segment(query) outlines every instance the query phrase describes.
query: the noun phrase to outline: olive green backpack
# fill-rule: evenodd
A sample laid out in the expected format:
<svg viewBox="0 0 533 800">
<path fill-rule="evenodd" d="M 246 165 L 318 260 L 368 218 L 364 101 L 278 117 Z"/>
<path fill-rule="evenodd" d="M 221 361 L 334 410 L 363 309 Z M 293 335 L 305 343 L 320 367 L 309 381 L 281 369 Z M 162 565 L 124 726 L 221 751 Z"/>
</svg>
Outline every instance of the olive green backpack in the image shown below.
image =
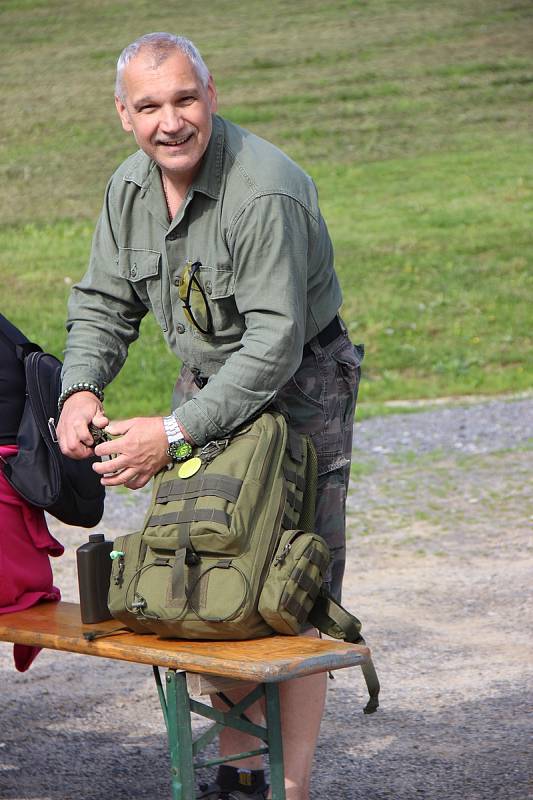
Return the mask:
<svg viewBox="0 0 533 800">
<path fill-rule="evenodd" d="M 313 531 L 317 472 L 316 455 L 310 439 L 289 429 L 282 414 L 267 412 L 239 429 L 229 439 L 213 442 L 193 452 L 193 460 L 162 470 L 154 479 L 152 500 L 141 531 L 115 539 L 108 604 L 111 614 L 137 633 L 155 633 L 163 637 L 194 639 L 250 639 L 278 633 L 294 635 L 311 624 L 332 636 L 361 644 L 360 622 L 332 600 L 322 587 L 330 556 L 326 542 Z M 368 714 L 377 708 L 379 684 L 371 663 L 364 671 L 371 698 L 365 710 Z"/>
</svg>

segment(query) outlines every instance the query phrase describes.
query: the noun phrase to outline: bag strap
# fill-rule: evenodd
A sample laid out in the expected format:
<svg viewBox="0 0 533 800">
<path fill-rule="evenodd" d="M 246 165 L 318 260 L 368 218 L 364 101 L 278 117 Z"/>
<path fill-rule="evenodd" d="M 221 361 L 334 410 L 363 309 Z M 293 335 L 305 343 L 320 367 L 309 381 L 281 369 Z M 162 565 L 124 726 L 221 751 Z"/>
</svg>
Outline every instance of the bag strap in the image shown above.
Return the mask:
<svg viewBox="0 0 533 800">
<path fill-rule="evenodd" d="M 322 588 L 307 619 L 321 632 L 336 639 L 341 639 L 352 644 L 366 644 L 361 634 L 361 622 L 334 599 Z M 379 706 L 379 697 L 380 685 L 374 665 L 370 657 L 361 667 L 370 698 L 367 704 L 363 710 L 365 714 L 374 713 Z"/>
<path fill-rule="evenodd" d="M 19 360 L 23 362 L 28 354 L 32 352 L 42 352 L 42 348 L 38 345 L 27 340 L 23 333 L 11 323 L 7 318 L 0 314 L 0 336 L 11 348 L 14 352 Z"/>
<path fill-rule="evenodd" d="M 307 531 L 312 531 L 314 527 L 317 487 L 318 473 L 318 468 L 317 457 L 315 449 L 310 438 L 306 436 L 307 454 L 305 484 L 302 507 L 297 527 Z"/>
</svg>

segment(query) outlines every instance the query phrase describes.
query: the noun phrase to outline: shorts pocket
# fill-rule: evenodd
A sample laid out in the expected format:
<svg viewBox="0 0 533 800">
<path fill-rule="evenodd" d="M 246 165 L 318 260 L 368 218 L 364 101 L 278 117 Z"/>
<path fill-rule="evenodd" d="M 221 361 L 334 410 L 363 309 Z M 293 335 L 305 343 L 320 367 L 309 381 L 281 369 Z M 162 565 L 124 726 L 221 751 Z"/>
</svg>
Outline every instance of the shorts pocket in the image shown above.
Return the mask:
<svg viewBox="0 0 533 800">
<path fill-rule="evenodd" d="M 336 392 L 330 392 L 330 397 L 336 407 L 331 409 L 331 416 L 339 415 L 344 425 L 353 424 L 357 396 L 361 372 L 361 363 L 364 356 L 364 349 L 362 345 L 353 345 L 347 340 L 343 346 L 330 354 L 336 365 L 335 381 L 336 385 Z"/>
</svg>

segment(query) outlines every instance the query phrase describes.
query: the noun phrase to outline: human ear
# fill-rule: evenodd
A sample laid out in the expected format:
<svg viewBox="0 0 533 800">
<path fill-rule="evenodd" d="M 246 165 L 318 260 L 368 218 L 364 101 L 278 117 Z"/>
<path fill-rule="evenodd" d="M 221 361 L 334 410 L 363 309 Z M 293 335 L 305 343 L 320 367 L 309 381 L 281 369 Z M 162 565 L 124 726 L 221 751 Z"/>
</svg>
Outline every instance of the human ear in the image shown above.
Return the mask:
<svg viewBox="0 0 533 800">
<path fill-rule="evenodd" d="M 118 96 L 115 96 L 115 105 L 122 124 L 123 130 L 130 133 L 133 129 L 131 122 L 129 113 L 125 104 Z"/>
<path fill-rule="evenodd" d="M 209 76 L 207 87 L 207 91 L 209 100 L 210 108 L 211 113 L 216 113 L 218 105 L 217 91 L 213 79 L 210 74 Z"/>
</svg>

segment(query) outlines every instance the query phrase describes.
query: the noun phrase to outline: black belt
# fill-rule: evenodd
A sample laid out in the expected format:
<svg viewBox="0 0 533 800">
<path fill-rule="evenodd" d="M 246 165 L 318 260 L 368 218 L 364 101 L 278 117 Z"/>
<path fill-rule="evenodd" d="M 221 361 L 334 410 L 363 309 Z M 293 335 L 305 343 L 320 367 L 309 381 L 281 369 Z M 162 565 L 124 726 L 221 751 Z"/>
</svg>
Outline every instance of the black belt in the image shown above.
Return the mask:
<svg viewBox="0 0 533 800">
<path fill-rule="evenodd" d="M 321 346 L 324 347 L 332 342 L 344 333 L 343 329 L 337 316 L 335 316 L 333 320 L 321 331 L 317 334 L 316 338 Z M 309 343 L 304 345 L 303 352 L 303 357 L 311 355 L 313 351 Z"/>
</svg>

